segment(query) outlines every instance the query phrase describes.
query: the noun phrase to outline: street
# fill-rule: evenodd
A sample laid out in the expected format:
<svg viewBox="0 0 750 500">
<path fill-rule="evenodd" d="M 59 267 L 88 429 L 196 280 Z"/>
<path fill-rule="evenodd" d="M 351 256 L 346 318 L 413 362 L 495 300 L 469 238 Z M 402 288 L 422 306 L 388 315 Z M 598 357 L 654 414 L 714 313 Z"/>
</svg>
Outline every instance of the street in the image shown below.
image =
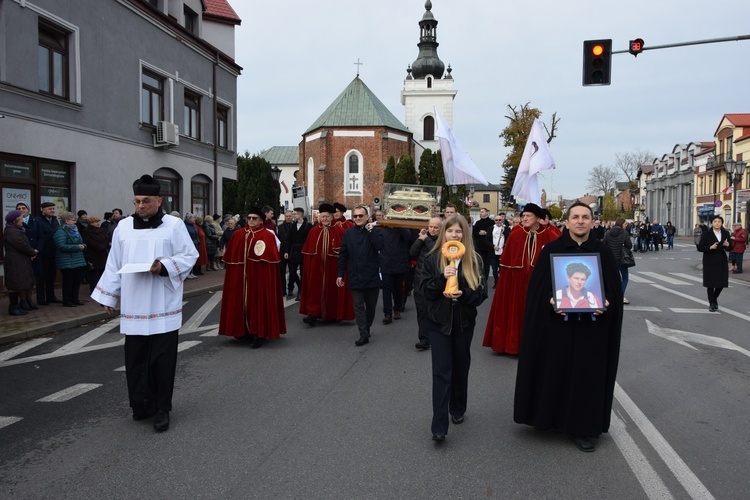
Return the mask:
<svg viewBox="0 0 750 500">
<path fill-rule="evenodd" d="M 730 277 L 730 286 L 719 298 L 720 311 L 710 314 L 701 278 L 701 255 L 685 240 L 672 251 L 638 253 L 625 296 L 632 302 L 626 309 L 612 426 L 599 440 L 596 453 L 580 453 L 567 436 L 540 432 L 512 422 L 516 358 L 496 355 L 480 345 L 493 296 L 481 306 L 474 336 L 466 422 L 451 426 L 444 445 L 431 441 L 431 377 L 429 352 L 416 352 L 416 315 L 412 296 L 402 319 L 383 326 L 378 312 L 370 344 L 356 348 L 357 331 L 354 321 L 310 327 L 302 322 L 295 301 L 287 301 L 287 335 L 252 351 L 247 344 L 216 335 L 221 291 L 186 299 L 171 426 L 167 433 L 155 434 L 150 421 L 132 422 L 127 400 L 122 342 L 116 318 L 3 347 L 0 354 L 0 498 L 628 498 L 743 498 L 750 489 L 748 446 L 750 442 L 750 339 L 748 335 L 750 283 Z"/>
</svg>

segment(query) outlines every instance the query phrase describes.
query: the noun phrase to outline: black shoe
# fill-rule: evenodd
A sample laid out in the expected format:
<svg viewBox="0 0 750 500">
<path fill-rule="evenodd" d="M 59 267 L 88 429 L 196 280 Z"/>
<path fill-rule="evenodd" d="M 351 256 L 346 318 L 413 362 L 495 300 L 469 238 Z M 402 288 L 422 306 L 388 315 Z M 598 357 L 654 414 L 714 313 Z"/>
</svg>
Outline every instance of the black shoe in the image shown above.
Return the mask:
<svg viewBox="0 0 750 500">
<path fill-rule="evenodd" d="M 72 303 L 77 306 L 81 306 L 85 305 L 85 303 L 79 300 L 76 300 L 72 302 Z"/>
<path fill-rule="evenodd" d="M 63 302 L 55 297 L 51 297 L 53 298 L 47 300 L 48 304 L 59 303 Z"/>
<path fill-rule="evenodd" d="M 10 316 L 20 316 L 27 315 L 28 311 L 23 310 L 17 305 L 13 306 L 10 306 L 8 311 Z"/>
<path fill-rule="evenodd" d="M 456 425 L 459 425 L 463 423 L 464 421 L 464 417 L 463 415 L 457 416 L 451 415 L 451 422 Z"/>
<path fill-rule="evenodd" d="M 149 418 L 153 416 L 157 412 L 154 410 L 147 410 L 142 408 L 140 409 L 133 409 L 133 413 L 132 418 L 135 421 L 141 421 Z"/>
<path fill-rule="evenodd" d="M 596 450 L 596 446 L 592 439 L 584 436 L 572 436 L 577 448 L 581 451 L 586 452 L 592 452 Z"/>
<path fill-rule="evenodd" d="M 430 349 L 430 344 L 428 341 L 424 340 L 420 340 L 419 342 L 414 345 L 416 349 L 421 351 Z"/>
<path fill-rule="evenodd" d="M 315 317 L 311 316 L 308 315 L 303 318 L 303 322 L 313 327 L 315 326 L 316 322 L 317 319 Z"/>
<path fill-rule="evenodd" d="M 369 343 L 369 337 L 362 336 L 361 335 L 359 339 L 355 341 L 355 345 L 357 346 L 361 346 Z"/>
<path fill-rule="evenodd" d="M 38 310 L 38 309 L 37 305 L 33 303 L 31 299 L 29 299 L 25 301 L 28 307 L 32 310 Z"/>
<path fill-rule="evenodd" d="M 718 307 L 716 304 L 712 303 L 710 303 L 709 310 L 711 312 L 717 311 Z"/>
<path fill-rule="evenodd" d="M 295 298 L 295 301 L 299 302 L 300 301 L 300 297 L 299 293 L 298 293 Z"/>
<path fill-rule="evenodd" d="M 446 437 L 447 436 L 443 433 L 437 433 L 432 435 L 434 436 L 432 437 L 433 441 L 440 442 L 444 442 Z"/>
<path fill-rule="evenodd" d="M 66 307 L 75 307 L 75 304 L 71 303 L 63 303 L 63 306 Z"/>
<path fill-rule="evenodd" d="M 162 432 L 168 430 L 169 426 L 169 412 L 160 410 L 157 410 L 156 413 L 153 425 L 155 430 L 158 432 Z"/>
<path fill-rule="evenodd" d="M 27 303 L 25 300 L 21 300 L 19 305 L 18 307 L 22 310 L 27 312 L 33 310 Z"/>
<path fill-rule="evenodd" d="M 45 300 L 39 300 L 38 298 L 37 303 L 37 305 L 46 306 L 50 304 Z"/>
<path fill-rule="evenodd" d="M 249 346 L 253 349 L 256 349 L 261 347 L 264 343 L 264 339 L 257 336 L 252 336 L 251 345 Z"/>
</svg>

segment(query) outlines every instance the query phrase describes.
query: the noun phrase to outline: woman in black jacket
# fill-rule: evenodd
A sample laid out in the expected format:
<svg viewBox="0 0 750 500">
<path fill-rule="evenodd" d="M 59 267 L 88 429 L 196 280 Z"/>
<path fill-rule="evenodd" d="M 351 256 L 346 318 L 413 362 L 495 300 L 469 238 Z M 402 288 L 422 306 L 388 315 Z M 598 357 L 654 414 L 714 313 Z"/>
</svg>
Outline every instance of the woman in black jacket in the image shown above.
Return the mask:
<svg viewBox="0 0 750 500">
<path fill-rule="evenodd" d="M 441 442 L 445 440 L 449 424 L 448 417 L 455 424 L 462 424 L 467 405 L 468 376 L 470 365 L 470 347 L 476 322 L 477 308 L 487 297 L 486 284 L 483 280 L 481 259 L 474 251 L 471 230 L 465 218 L 459 214 L 448 217 L 442 228 L 432 251 L 425 259 L 420 282 L 420 288 L 427 302 L 427 326 L 431 346 L 433 383 L 432 395 L 433 403 L 433 415 L 431 428 L 434 441 Z M 442 254 L 442 245 L 448 241 L 460 241 L 465 246 L 465 253 L 454 268 Z M 459 292 L 453 294 L 444 294 L 447 279 L 457 275 Z"/>
<path fill-rule="evenodd" d="M 709 304 L 709 311 L 718 311 L 718 297 L 723 289 L 728 286 L 728 266 L 727 251 L 731 250 L 730 239 L 730 234 L 723 226 L 724 219 L 716 214 L 711 221 L 711 229 L 702 233 L 697 249 L 703 253 L 703 286 L 707 288 L 707 292 Z"/>
<path fill-rule="evenodd" d="M 619 218 L 604 238 L 604 242 L 608 245 L 618 263 L 622 281 L 623 303 L 628 304 L 630 303 L 624 296 L 629 280 L 629 268 L 623 265 L 623 260 L 626 248 L 632 251 L 632 242 L 628 232 L 624 229 L 628 222 L 623 218 Z"/>
</svg>

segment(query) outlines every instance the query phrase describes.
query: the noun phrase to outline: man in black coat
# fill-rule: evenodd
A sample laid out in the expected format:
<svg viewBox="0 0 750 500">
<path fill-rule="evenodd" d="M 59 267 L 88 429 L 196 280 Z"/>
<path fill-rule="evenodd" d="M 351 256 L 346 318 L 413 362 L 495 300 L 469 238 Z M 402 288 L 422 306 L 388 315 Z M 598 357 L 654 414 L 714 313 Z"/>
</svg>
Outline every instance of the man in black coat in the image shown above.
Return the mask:
<svg viewBox="0 0 750 500">
<path fill-rule="evenodd" d="M 542 250 L 529 282 L 517 374 L 514 407 L 514 421 L 543 430 L 554 430 L 570 434 L 580 451 L 591 452 L 595 450 L 595 439 L 609 429 L 615 381 L 618 366 L 623 310 L 623 297 L 618 264 L 606 244 L 596 239 L 592 232 L 593 214 L 589 206 L 576 201 L 568 210 L 565 230 L 560 238 L 546 244 Z M 561 270 L 552 269 L 550 254 L 577 254 L 581 253 L 599 254 L 601 265 L 601 283 L 605 300 L 604 309 L 591 313 L 572 313 L 556 312 L 553 306 L 552 285 L 553 275 Z"/>
<path fill-rule="evenodd" d="M 41 214 L 36 217 L 36 224 L 41 235 L 40 242 L 40 251 L 37 258 L 41 271 L 37 276 L 36 284 L 37 292 L 37 303 L 40 305 L 47 305 L 51 303 L 58 303 L 61 301 L 55 297 L 55 283 L 57 271 L 55 257 L 55 251 L 54 234 L 60 226 L 57 218 L 55 215 L 55 204 L 51 202 L 45 202 L 41 204 Z"/>
<path fill-rule="evenodd" d="M 422 270 L 428 253 L 433 249 L 442 225 L 442 219 L 435 217 L 428 222 L 428 229 L 422 229 L 410 249 L 410 258 L 416 261 L 414 284 L 414 298 L 417 312 L 418 334 L 418 341 L 415 345 L 416 349 L 420 350 L 425 350 L 430 348 L 428 329 L 427 306 L 424 294 L 420 288 Z"/>
<path fill-rule="evenodd" d="M 352 214 L 354 225 L 345 231 L 339 253 L 337 287 L 348 286 L 351 292 L 356 321 L 360 336 L 354 345 L 359 346 L 369 343 L 370 331 L 374 318 L 381 283 L 378 266 L 378 254 L 384 245 L 382 233 L 379 229 L 374 229 L 368 218 L 368 209 L 362 205 L 358 205 L 353 209 Z"/>
<path fill-rule="evenodd" d="M 393 319 L 400 319 L 405 305 L 403 288 L 405 276 L 409 269 L 409 251 L 412 236 L 409 229 L 393 227 L 380 227 L 385 245 L 379 255 L 380 270 L 382 277 L 384 324 L 390 324 Z"/>
<path fill-rule="evenodd" d="M 288 240 L 292 226 L 294 225 L 293 214 L 293 210 L 286 210 L 283 223 L 278 226 L 278 237 L 280 241 L 280 248 L 286 248 L 288 245 Z M 287 289 L 287 282 L 288 284 L 288 289 L 287 298 L 293 298 L 293 293 L 294 283 L 291 278 L 287 281 L 287 270 L 289 266 L 289 258 L 281 251 L 280 272 L 281 272 L 282 292 Z"/>
<path fill-rule="evenodd" d="M 305 213 L 303 208 L 298 207 L 294 209 L 293 215 L 294 221 L 288 229 L 286 240 L 286 245 L 282 244 L 281 251 L 282 257 L 288 259 L 289 271 L 289 285 L 290 296 L 295 284 L 297 285 L 296 301 L 300 301 L 302 266 L 304 259 L 302 249 L 308 234 L 312 226 L 304 217 Z"/>
<path fill-rule="evenodd" d="M 495 257 L 492 236 L 494 221 L 490 216 L 489 210 L 485 208 L 480 208 L 480 218 L 474 224 L 472 230 L 472 236 L 474 241 L 475 251 L 481 256 L 483 263 L 483 276 L 486 284 L 488 281 L 489 273 L 491 265 L 491 260 Z"/>
</svg>

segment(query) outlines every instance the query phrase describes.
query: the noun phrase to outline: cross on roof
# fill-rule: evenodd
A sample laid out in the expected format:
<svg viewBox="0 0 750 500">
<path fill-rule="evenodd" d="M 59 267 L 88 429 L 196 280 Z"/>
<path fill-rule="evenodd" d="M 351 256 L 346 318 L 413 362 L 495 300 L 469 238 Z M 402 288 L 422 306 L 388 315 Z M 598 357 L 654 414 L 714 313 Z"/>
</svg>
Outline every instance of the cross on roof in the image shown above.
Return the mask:
<svg viewBox="0 0 750 500">
<path fill-rule="evenodd" d="M 352 64 L 359 66 L 357 68 L 357 77 L 359 77 L 360 71 L 360 66 L 364 64 L 365 63 L 361 63 L 359 58 L 356 60 L 358 61 Z"/>
</svg>

